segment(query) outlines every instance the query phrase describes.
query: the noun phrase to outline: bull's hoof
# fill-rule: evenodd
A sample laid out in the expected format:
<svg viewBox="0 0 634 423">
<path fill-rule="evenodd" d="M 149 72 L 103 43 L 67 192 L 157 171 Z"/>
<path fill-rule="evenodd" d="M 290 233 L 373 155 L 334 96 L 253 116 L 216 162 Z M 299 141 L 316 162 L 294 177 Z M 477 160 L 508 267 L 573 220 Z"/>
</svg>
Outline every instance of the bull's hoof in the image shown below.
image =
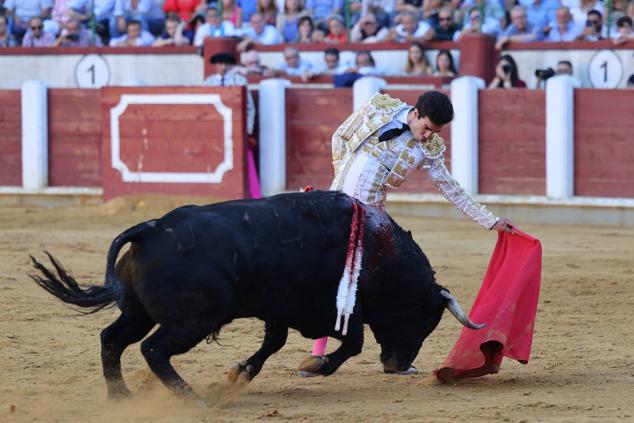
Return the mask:
<svg viewBox="0 0 634 423">
<path fill-rule="evenodd" d="M 299 367 L 300 375 L 306 377 L 320 375 L 322 369 L 327 362 L 328 364 L 328 358 L 325 356 L 309 356 L 301 362 Z"/>
<path fill-rule="evenodd" d="M 384 373 L 387 374 L 407 375 L 411 375 L 416 374 L 418 373 L 417 369 L 413 366 L 411 366 L 406 370 L 397 370 L 385 367 L 384 368 Z"/>
<path fill-rule="evenodd" d="M 252 365 L 245 363 L 247 362 L 242 362 L 237 364 L 228 371 L 227 376 L 229 382 L 233 384 L 247 384 L 253 379 L 255 375 L 253 373 L 254 369 Z"/>
</svg>

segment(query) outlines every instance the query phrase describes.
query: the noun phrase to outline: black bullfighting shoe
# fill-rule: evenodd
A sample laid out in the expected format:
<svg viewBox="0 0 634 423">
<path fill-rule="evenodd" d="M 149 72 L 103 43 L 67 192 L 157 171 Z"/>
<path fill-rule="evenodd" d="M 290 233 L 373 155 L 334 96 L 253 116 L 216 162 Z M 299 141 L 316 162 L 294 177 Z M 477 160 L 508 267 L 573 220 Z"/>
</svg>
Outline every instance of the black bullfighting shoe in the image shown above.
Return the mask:
<svg viewBox="0 0 634 423">
<path fill-rule="evenodd" d="M 413 366 L 410 366 L 409 369 L 403 371 L 399 371 L 389 370 L 385 368 L 384 369 L 384 373 L 387 374 L 407 375 L 417 374 L 418 373 L 417 369 Z"/>
</svg>

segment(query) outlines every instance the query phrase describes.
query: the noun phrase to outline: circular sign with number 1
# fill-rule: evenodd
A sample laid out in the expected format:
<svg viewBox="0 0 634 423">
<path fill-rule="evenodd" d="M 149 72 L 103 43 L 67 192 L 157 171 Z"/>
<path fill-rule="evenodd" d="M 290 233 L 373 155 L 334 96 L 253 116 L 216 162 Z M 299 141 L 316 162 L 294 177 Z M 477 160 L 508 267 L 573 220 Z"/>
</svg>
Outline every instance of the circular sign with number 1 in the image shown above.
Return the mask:
<svg viewBox="0 0 634 423">
<path fill-rule="evenodd" d="M 100 88 L 108 85 L 110 78 L 110 70 L 108 65 L 104 58 L 96 54 L 90 54 L 81 58 L 76 67 L 75 72 L 75 77 L 78 88 Z"/>
<path fill-rule="evenodd" d="M 588 77 L 593 88 L 617 88 L 623 76 L 623 66 L 620 58 L 613 50 L 600 50 L 595 53 L 590 62 L 588 69 Z"/>
</svg>

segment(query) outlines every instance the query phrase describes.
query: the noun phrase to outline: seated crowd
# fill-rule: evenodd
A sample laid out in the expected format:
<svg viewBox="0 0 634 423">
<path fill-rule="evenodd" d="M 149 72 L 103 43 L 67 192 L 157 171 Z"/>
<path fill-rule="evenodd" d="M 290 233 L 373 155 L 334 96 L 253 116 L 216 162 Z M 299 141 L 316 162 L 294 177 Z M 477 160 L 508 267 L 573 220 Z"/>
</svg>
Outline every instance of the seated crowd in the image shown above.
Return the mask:
<svg viewBox="0 0 634 423">
<path fill-rule="evenodd" d="M 405 43 L 408 47 L 407 60 L 401 74 L 411 76 L 457 76 L 456 66 L 450 50 L 440 50 L 433 58 L 425 53 L 423 43 L 431 41 L 457 41 L 466 34 L 485 33 L 497 36 L 496 48 L 502 51 L 509 42 L 556 42 L 581 40 L 594 41 L 611 38 L 616 45 L 634 39 L 632 20 L 634 16 L 634 0 L 613 0 L 609 2 L 594 0 L 210 0 L 0 0 L 0 47 L 83 47 L 96 46 L 131 47 L 202 46 L 207 37 L 231 37 L 238 40 L 237 48 L 242 54 L 243 64 L 240 68 L 244 74 L 268 76 L 289 75 L 308 80 L 317 75 L 343 75 L 340 84 L 347 87 L 359 76 L 385 74 L 375 64 L 370 45 L 379 42 Z M 259 64 L 257 45 L 291 44 L 283 50 L 284 62 L 278 69 L 269 69 Z M 513 69 L 512 57 L 505 55 L 500 61 L 492 87 L 522 86 L 523 82 L 507 69 Z M 300 57 L 297 44 L 324 44 L 323 66 L 317 67 Z M 357 50 L 355 58 L 348 63 L 340 62 L 339 51 L 335 46 L 349 42 L 368 44 L 368 49 Z"/>
<path fill-rule="evenodd" d="M 499 50 L 508 42 L 595 40 L 611 38 L 618 44 L 633 38 L 634 0 L 615 0 L 608 2 L 595 0 L 299 0 L 0 0 L 0 46 L 144 46 L 201 45 L 206 37 L 239 37 L 241 51 L 258 44 L 298 43 L 302 44 L 359 42 L 372 43 L 387 41 L 409 43 L 439 40 L 457 40 L 466 33 L 485 33 L 497 35 Z"/>
</svg>

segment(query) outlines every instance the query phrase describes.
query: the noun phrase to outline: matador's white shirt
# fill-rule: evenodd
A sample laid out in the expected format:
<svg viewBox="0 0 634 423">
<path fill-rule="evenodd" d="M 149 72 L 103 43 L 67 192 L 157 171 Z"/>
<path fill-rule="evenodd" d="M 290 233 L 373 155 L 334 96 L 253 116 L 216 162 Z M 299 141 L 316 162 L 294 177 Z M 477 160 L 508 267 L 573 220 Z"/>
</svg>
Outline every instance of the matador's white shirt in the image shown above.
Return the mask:
<svg viewBox="0 0 634 423">
<path fill-rule="evenodd" d="M 330 189 L 344 192 L 367 204 L 383 208 L 385 201 L 387 188 L 398 188 L 413 170 L 422 167 L 427 170 L 435 187 L 459 210 L 485 228 L 490 229 L 499 219 L 471 197 L 450 174 L 445 165 L 443 154 L 446 148 L 443 139 L 435 133 L 427 142 L 417 142 L 409 131 L 404 132 L 398 137 L 381 143 L 378 136 L 386 129 L 394 125 L 394 120 L 402 120 L 410 106 L 385 94 L 377 94 L 356 112 L 351 115 L 335 132 L 332 139 L 333 164 L 336 174 Z"/>
</svg>

